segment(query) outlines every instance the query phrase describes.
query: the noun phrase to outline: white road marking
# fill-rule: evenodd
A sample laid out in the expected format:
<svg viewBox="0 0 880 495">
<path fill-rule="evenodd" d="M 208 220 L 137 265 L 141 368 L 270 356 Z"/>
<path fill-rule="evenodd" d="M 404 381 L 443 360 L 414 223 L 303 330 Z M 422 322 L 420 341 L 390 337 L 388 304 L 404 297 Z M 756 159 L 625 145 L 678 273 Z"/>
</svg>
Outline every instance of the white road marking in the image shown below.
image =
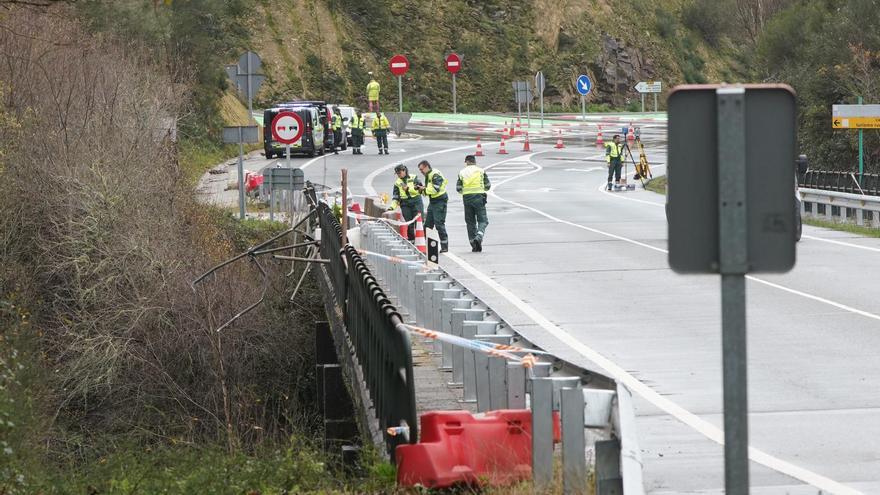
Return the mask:
<svg viewBox="0 0 880 495">
<path fill-rule="evenodd" d="M 391 169 L 402 160 L 396 158 L 394 162 L 388 165 L 379 168 L 370 173 L 364 180 L 363 183 L 364 190 L 367 192 L 367 196 L 378 196 L 376 189 L 372 185 L 372 183 L 378 175 Z M 471 144 L 469 145 L 443 149 L 436 151 L 405 158 L 407 160 L 416 160 L 430 156 L 456 151 L 475 148 L 475 144 Z M 490 146 L 495 143 L 487 143 L 484 147 Z"/>
<path fill-rule="evenodd" d="M 829 239 L 814 236 L 806 235 L 802 235 L 802 238 L 807 239 L 824 242 L 847 247 L 856 249 L 860 249 L 875 252 L 880 252 L 880 248 L 878 248 L 850 243 Z"/>
<path fill-rule="evenodd" d="M 601 367 L 608 374 L 657 407 L 663 410 L 707 438 L 719 444 L 724 445 L 724 431 L 660 394 L 636 378 L 621 367 L 598 352 L 586 345 L 558 326 L 503 286 L 456 255 L 447 252 L 443 255 L 456 263 L 476 278 L 490 287 L 525 314 L 546 331 Z M 750 446 L 749 457 L 752 461 L 834 494 L 859 495 L 861 492 L 816 473 L 795 465 Z M 505 180 L 496 185 L 490 193 L 494 198 L 533 212 L 554 221 L 647 248 L 665 254 L 667 250 L 627 238 L 560 219 L 536 209 L 498 196 L 496 191 L 502 184 L 540 171 L 542 167 L 536 163 L 532 162 L 537 168 L 532 171 Z M 760 283 L 870 317 L 880 319 L 877 315 L 871 314 L 798 291 L 752 277 L 746 277 Z M 528 158 L 530 162 L 532 157 L 544 151 L 530 154 Z"/>
</svg>

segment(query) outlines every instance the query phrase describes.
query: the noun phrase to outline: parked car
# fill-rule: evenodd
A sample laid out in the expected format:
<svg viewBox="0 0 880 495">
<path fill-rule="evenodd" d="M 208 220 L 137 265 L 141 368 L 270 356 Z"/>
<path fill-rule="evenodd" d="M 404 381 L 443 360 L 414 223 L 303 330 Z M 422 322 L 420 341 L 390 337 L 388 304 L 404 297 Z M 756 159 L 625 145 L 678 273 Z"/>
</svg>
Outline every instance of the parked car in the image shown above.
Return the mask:
<svg viewBox="0 0 880 495">
<path fill-rule="evenodd" d="M 274 108 L 264 110 L 264 150 L 266 158 L 270 159 L 285 156 L 286 146 L 274 140 L 270 129 L 271 123 L 277 114 L 283 111 L 293 111 L 303 120 L 304 126 L 302 138 L 291 146 L 291 154 L 305 154 L 311 157 L 325 153 L 325 129 L 321 119 L 320 107 L 312 104 L 302 104 L 298 102 L 277 104 Z"/>
<path fill-rule="evenodd" d="M 351 129 L 351 125 L 352 119 L 355 115 L 356 110 L 354 107 L 347 105 L 339 105 L 335 106 L 340 110 L 341 115 L 343 119 L 343 127 L 346 147 L 352 145 Z"/>
</svg>

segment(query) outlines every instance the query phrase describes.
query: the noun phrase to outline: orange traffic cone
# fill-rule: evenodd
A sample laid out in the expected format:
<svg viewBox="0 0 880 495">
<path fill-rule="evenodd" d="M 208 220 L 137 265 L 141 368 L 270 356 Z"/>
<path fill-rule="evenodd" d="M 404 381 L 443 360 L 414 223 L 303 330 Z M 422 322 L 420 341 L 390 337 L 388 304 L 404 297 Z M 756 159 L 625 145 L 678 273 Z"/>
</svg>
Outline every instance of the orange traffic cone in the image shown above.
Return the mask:
<svg viewBox="0 0 880 495">
<path fill-rule="evenodd" d="M 596 144 L 599 148 L 600 147 L 604 146 L 604 141 L 603 136 L 602 129 L 601 125 L 598 125 L 598 130 L 596 140 Z"/>
<path fill-rule="evenodd" d="M 511 121 L 511 124 L 509 130 L 509 137 L 513 138 L 516 134 L 516 130 L 513 121 Z"/>
<path fill-rule="evenodd" d="M 564 148 L 564 144 L 563 143 L 561 130 L 559 130 L 558 133 L 558 138 L 556 143 L 555 148 L 560 149 Z"/>
<path fill-rule="evenodd" d="M 481 143 L 480 141 L 480 137 L 477 137 L 477 143 L 475 156 L 479 157 L 484 156 Z"/>
<path fill-rule="evenodd" d="M 635 137 L 634 132 L 634 128 L 632 123 L 631 121 L 627 134 L 627 141 L 631 142 L 634 141 Z"/>
<path fill-rule="evenodd" d="M 508 134 L 508 130 L 507 121 L 504 122 L 504 127 L 502 131 L 502 136 L 506 136 Z"/>
<path fill-rule="evenodd" d="M 399 234 L 405 239 L 409 238 L 408 237 L 408 229 L 409 225 L 400 225 L 399 228 Z M 404 220 L 402 215 L 399 211 L 397 214 L 397 220 L 403 222 Z"/>
<path fill-rule="evenodd" d="M 505 147 L 505 138 L 503 135 L 502 137 L 499 149 L 497 153 L 498 154 L 508 154 Z"/>
<path fill-rule="evenodd" d="M 424 227 L 421 214 L 418 214 L 416 218 L 416 224 L 415 239 L 414 244 L 417 250 L 424 254 L 428 253 L 427 252 L 427 246 L 425 236 Z"/>
<path fill-rule="evenodd" d="M 522 151 L 524 152 L 531 151 L 528 132 L 526 132 L 525 135 L 525 139 Z"/>
<path fill-rule="evenodd" d="M 517 119 L 516 126 L 516 133 L 518 134 L 522 134 L 521 125 L 521 118 L 518 117 Z"/>
</svg>

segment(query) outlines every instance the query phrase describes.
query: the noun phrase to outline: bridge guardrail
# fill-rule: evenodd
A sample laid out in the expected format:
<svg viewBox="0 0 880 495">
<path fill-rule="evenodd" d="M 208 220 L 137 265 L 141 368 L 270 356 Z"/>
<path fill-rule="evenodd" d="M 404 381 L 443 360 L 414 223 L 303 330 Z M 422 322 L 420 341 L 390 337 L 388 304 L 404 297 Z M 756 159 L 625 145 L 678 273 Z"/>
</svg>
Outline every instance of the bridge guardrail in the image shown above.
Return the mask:
<svg viewBox="0 0 880 495">
<path fill-rule="evenodd" d="M 868 195 L 871 196 L 880 196 L 880 174 L 863 174 L 862 179 L 863 184 L 859 185 L 856 175 L 850 172 L 840 171 L 809 170 L 800 177 L 798 183 L 800 187 L 810 189 Z"/>
<path fill-rule="evenodd" d="M 801 216 L 816 218 L 832 221 L 854 221 L 858 225 L 865 225 L 880 229 L 880 196 L 873 196 L 807 188 L 801 188 L 799 191 L 801 199 Z"/>
<path fill-rule="evenodd" d="M 362 412 L 375 417 L 365 427 L 374 444 L 384 444 L 393 460 L 395 446 L 404 442 L 415 443 L 418 439 L 418 425 L 413 377 L 411 348 L 408 333 L 400 329 L 401 317 L 353 246 L 342 246 L 341 226 L 329 205 L 317 200 L 314 189 L 308 186 L 304 191 L 309 202 L 317 211 L 321 256 L 331 262 L 316 268 L 327 276 L 318 283 L 328 286 L 325 299 L 332 299 L 332 303 L 325 305 L 335 323 L 333 330 L 340 360 L 347 360 L 347 372 L 355 381 L 365 384 L 367 390 L 353 390 L 352 398 Z M 384 435 L 388 427 L 408 426 L 408 434 L 394 436 Z"/>
</svg>

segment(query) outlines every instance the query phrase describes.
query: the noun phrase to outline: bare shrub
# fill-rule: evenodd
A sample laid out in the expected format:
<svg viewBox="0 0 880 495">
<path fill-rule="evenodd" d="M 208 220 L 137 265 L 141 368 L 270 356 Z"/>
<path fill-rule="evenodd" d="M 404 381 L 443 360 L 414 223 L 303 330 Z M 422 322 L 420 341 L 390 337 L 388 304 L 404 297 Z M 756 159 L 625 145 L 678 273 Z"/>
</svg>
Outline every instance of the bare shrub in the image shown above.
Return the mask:
<svg viewBox="0 0 880 495">
<path fill-rule="evenodd" d="M 5 267 L 0 273 L 0 291 L 26 287 L 37 310 L 34 326 L 41 332 L 46 365 L 52 369 L 54 395 L 48 399 L 58 419 L 48 444 L 63 431 L 77 430 L 86 440 L 95 434 L 120 433 L 175 442 L 193 442 L 208 438 L 226 441 L 231 449 L 290 433 L 291 425 L 309 419 L 307 380 L 313 368 L 307 341 L 315 299 L 291 311 L 281 302 L 286 289 L 280 266 L 270 263 L 269 308 L 250 313 L 245 322 L 217 334 L 212 329 L 259 297 L 264 285 L 256 269 L 243 262 L 223 272 L 195 294 L 188 283 L 201 271 L 231 253 L 230 232 L 219 227 L 222 214 L 195 204 L 183 180 L 166 124 L 178 117 L 188 98 L 187 85 L 171 83 L 181 78 L 139 56 L 141 50 L 83 32 L 61 9 L 49 13 L 12 9 L 0 22 L 0 74 L 4 107 L 19 125 L 0 129 L 7 147 L 0 169 L 0 249 Z"/>
</svg>

